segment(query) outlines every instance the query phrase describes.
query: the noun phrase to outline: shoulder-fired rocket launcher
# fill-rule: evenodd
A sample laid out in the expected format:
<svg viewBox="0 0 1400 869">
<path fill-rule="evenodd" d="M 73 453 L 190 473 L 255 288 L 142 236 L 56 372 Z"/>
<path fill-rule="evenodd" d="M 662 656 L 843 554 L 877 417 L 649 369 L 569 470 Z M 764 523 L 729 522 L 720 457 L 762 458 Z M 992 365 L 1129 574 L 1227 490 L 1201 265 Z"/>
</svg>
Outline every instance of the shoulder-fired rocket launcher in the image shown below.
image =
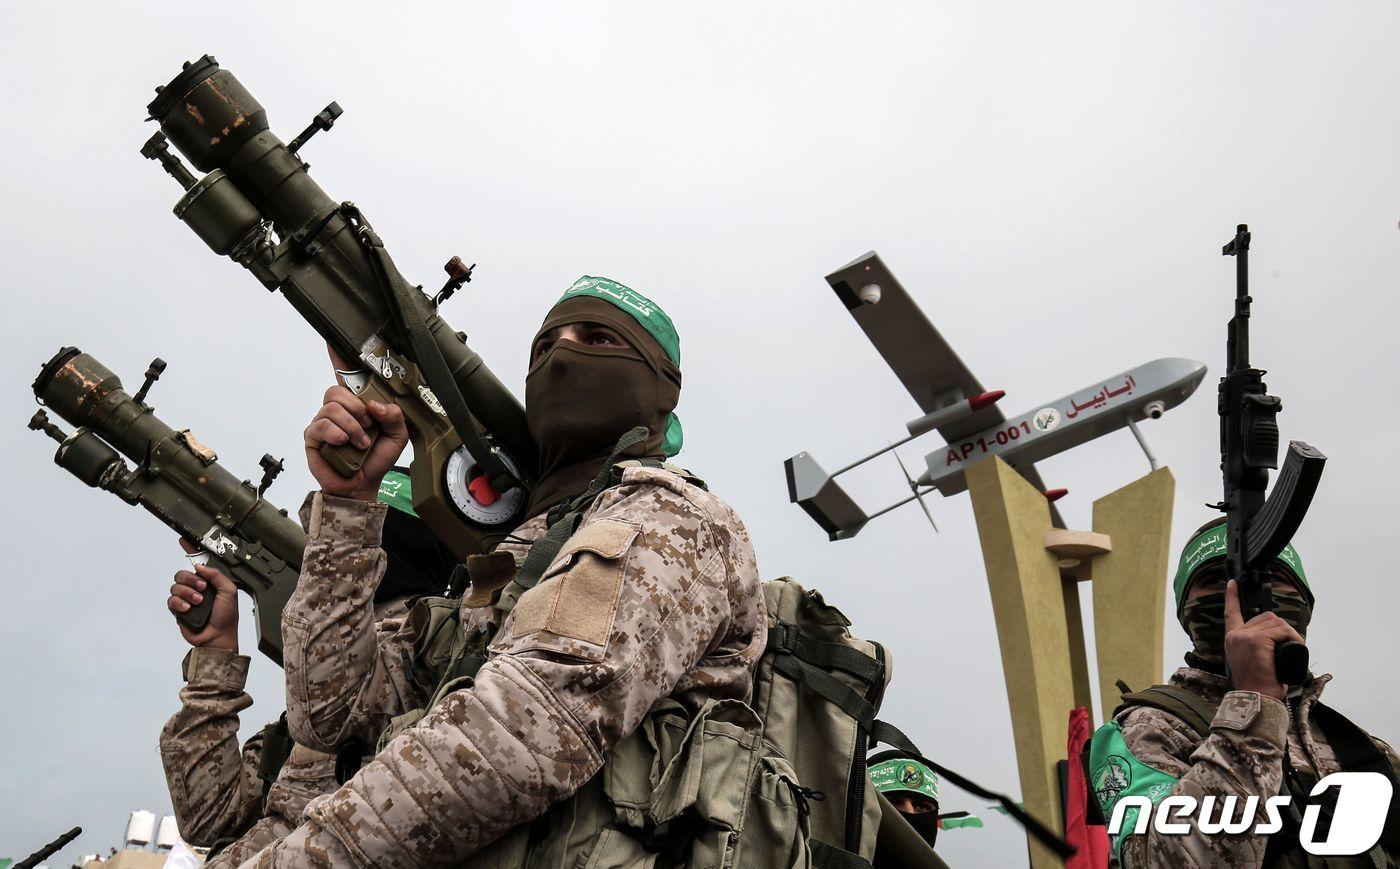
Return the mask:
<svg viewBox="0 0 1400 869">
<path fill-rule="evenodd" d="M 483 550 L 519 519 L 534 472 L 535 452 L 520 404 L 467 345 L 464 334 L 453 330 L 437 313 L 438 305 L 470 279 L 470 270 L 456 256 L 448 265 L 449 281 L 431 300 L 399 274 L 378 236 L 353 203 L 333 201 L 311 177 L 298 152 L 316 132 L 330 129 L 342 111 L 334 101 L 288 144 L 270 131 L 266 111 L 234 76 L 206 54 L 161 88 L 147 111 L 162 126 L 141 151 L 158 162 L 187 190 L 173 210 L 218 255 L 226 255 L 253 273 L 268 290 L 280 290 L 297 311 L 355 370 L 340 372 L 349 387 L 363 398 L 399 404 L 408 420 L 413 444 L 412 483 L 415 511 L 460 558 Z M 347 445 L 323 449 L 326 459 L 348 477 L 361 466 L 367 452 Z M 171 143 L 206 176 L 198 180 L 167 146 Z"/>
<path fill-rule="evenodd" d="M 158 418 L 144 398 L 166 365 L 157 358 L 148 369 L 145 382 L 134 397 L 125 392 L 118 377 L 90 355 L 66 346 L 46 363 L 32 386 L 39 401 L 78 429 L 66 436 L 40 409 L 30 421 L 30 428 L 45 432 L 60 443 L 54 461 L 89 486 L 109 491 L 131 504 L 142 506 L 179 534 L 201 545 L 211 562 L 254 600 L 259 650 L 280 665 L 282 661 L 281 613 L 296 584 L 307 538 L 297 522 L 262 496 L 283 465 L 268 454 L 261 460 L 264 474 L 258 487 L 237 478 L 218 463 L 216 454 L 185 430 L 175 430 Z M 181 622 L 195 632 L 204 628 L 215 596 L 207 593 L 201 604 L 178 616 Z M 122 454 L 137 464 L 129 468 Z"/>
</svg>

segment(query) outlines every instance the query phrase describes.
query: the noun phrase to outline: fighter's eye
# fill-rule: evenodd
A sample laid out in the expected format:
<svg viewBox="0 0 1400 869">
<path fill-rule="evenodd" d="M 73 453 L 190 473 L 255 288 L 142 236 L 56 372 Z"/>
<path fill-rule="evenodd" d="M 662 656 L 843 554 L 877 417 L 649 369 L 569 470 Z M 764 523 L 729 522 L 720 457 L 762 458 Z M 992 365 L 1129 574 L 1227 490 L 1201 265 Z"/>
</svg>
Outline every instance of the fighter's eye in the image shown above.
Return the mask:
<svg viewBox="0 0 1400 869">
<path fill-rule="evenodd" d="M 586 344 L 593 346 L 622 346 L 623 342 L 617 335 L 609 330 L 601 328 L 596 328 L 591 330 L 586 337 Z"/>
<path fill-rule="evenodd" d="M 1223 587 L 1226 581 L 1226 575 L 1224 569 L 1220 567 L 1210 567 L 1201 571 L 1193 581 L 1193 585 L 1203 588 L 1219 588 Z"/>
</svg>

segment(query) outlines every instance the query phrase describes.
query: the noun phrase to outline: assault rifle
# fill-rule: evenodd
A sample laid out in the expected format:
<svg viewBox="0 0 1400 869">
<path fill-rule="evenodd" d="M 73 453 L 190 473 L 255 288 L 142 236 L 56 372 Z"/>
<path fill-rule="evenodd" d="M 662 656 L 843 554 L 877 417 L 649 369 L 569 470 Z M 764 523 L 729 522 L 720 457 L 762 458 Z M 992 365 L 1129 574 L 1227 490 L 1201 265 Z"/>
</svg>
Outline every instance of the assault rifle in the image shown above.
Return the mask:
<svg viewBox="0 0 1400 869">
<path fill-rule="evenodd" d="M 264 473 L 258 486 L 240 480 L 219 465 L 216 454 L 186 430 L 175 430 L 159 419 L 144 399 L 167 365 L 154 359 L 136 396 L 126 394 L 118 377 L 90 355 L 65 346 L 45 365 L 32 386 L 39 401 L 78 429 L 67 435 L 40 409 L 28 425 L 60 442 L 54 461 L 87 485 L 109 491 L 128 503 L 142 506 L 179 534 L 198 543 L 210 562 L 253 598 L 260 652 L 282 665 L 281 613 L 296 584 L 307 539 L 299 523 L 262 497 L 282 468 L 282 462 L 264 454 L 261 464 Z M 211 587 L 200 604 L 177 616 L 192 632 L 203 630 L 215 598 Z M 128 468 L 121 453 L 137 464 Z"/>
<path fill-rule="evenodd" d="M 1269 470 L 1278 468 L 1277 456 L 1280 438 L 1276 416 L 1282 409 L 1282 399 L 1268 394 L 1262 379 L 1265 371 L 1249 366 L 1249 320 L 1252 299 L 1248 287 L 1248 253 L 1251 236 L 1246 225 L 1240 224 L 1233 239 L 1222 248 L 1223 255 L 1236 257 L 1236 295 L 1234 315 L 1228 325 L 1226 374 L 1220 379 L 1218 401 L 1224 500 L 1215 506 L 1227 515 L 1226 577 L 1237 581 L 1242 615 L 1246 621 L 1274 608 L 1267 567 L 1288 544 L 1303 521 L 1319 482 L 1326 458 L 1318 449 L 1300 441 L 1292 441 L 1272 493 L 1266 498 Z M 1306 677 L 1309 653 L 1305 645 L 1292 641 L 1276 646 L 1276 676 L 1282 684 L 1300 684 Z"/>
<path fill-rule="evenodd" d="M 355 369 L 340 372 L 347 385 L 364 399 L 399 404 L 408 420 L 413 447 L 411 474 L 415 511 L 458 557 L 485 551 L 496 536 L 514 526 L 526 505 L 536 454 L 519 401 L 504 387 L 466 343 L 437 313 L 437 308 L 471 278 L 471 269 L 455 257 L 447 264 L 448 282 L 431 299 L 401 276 L 369 222 L 352 202 L 334 202 L 309 175 L 299 152 L 317 132 L 331 129 L 343 110 L 332 101 L 302 133 L 286 144 L 270 131 L 266 110 L 231 73 L 207 54 L 158 90 L 147 112 L 162 128 L 143 146 L 142 155 L 159 162 L 186 190 L 173 211 L 218 255 L 226 255 L 250 271 L 269 290 L 280 290 L 295 309 Z M 328 462 L 347 477 L 359 470 L 368 451 L 346 445 L 321 450 Z M 168 147 L 171 143 L 206 176 L 198 180 Z"/>
<path fill-rule="evenodd" d="M 19 862 L 12 865 L 9 869 L 33 869 L 65 846 L 83 832 L 81 826 L 76 826 L 70 830 Z"/>
</svg>

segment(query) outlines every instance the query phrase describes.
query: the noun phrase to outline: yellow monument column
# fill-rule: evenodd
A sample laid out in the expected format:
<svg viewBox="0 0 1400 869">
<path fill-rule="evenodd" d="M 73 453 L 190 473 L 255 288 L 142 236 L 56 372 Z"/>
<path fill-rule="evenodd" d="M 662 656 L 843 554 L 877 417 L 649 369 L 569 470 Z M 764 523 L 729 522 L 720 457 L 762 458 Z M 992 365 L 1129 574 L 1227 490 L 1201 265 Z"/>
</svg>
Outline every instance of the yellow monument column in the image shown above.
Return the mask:
<svg viewBox="0 0 1400 869">
<path fill-rule="evenodd" d="M 1064 754 L 1069 710 L 1076 704 L 1064 585 L 1055 555 L 1045 549 L 1045 532 L 1051 528 L 1049 506 L 1044 496 L 1001 459 L 994 457 L 974 464 L 966 474 L 988 577 L 1011 712 L 1022 798 L 1027 810 L 1056 831 L 1063 828 L 1056 763 Z M 1031 839 L 1031 864 L 1036 869 L 1063 865 L 1055 855 Z"/>
<path fill-rule="evenodd" d="M 966 474 L 988 577 L 1012 720 L 1023 801 L 1030 812 L 1056 830 L 1064 827 L 1056 763 L 1065 758 L 1068 712 L 1077 705 L 1092 710 L 1078 582 L 1092 582 L 1097 671 L 1104 717 L 1117 705 L 1119 678 L 1136 690 L 1162 681 L 1164 609 L 1174 485 L 1170 471 L 1164 467 L 1094 502 L 1093 532 L 1054 529 L 1046 497 L 1001 459 L 993 458 L 974 464 Z M 1037 869 L 1063 865 L 1051 852 L 1031 842 L 1032 866 Z"/>
<path fill-rule="evenodd" d="M 1163 675 L 1165 591 L 1170 554 L 1171 524 L 1175 481 L 1169 469 L 1165 466 L 1093 502 L 1093 529 L 1113 540 L 1112 551 L 1094 557 L 1091 579 L 1098 678 L 1103 720 L 1108 718 L 1119 701 L 1118 679 L 1136 691 L 1161 682 Z"/>
</svg>

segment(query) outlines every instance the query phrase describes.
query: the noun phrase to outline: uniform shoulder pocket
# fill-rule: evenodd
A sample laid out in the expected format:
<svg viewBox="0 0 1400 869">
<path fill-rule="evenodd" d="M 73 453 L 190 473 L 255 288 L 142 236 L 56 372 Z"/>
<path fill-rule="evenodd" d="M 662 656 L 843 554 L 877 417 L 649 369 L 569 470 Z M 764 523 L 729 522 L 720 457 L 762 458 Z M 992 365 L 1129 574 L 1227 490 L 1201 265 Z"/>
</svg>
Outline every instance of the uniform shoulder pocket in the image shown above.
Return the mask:
<svg viewBox="0 0 1400 869">
<path fill-rule="evenodd" d="M 523 651 L 533 649 L 557 652 L 593 661 L 601 660 L 605 652 L 620 593 L 626 557 L 640 530 L 636 524 L 616 519 L 599 519 L 586 524 L 567 540 L 537 585 L 521 595 L 512 612 L 509 621 L 491 648 L 493 652 Z"/>
<path fill-rule="evenodd" d="M 604 558 L 613 559 L 621 558 L 631 546 L 639 531 L 638 525 L 619 519 L 601 519 L 586 524 L 566 541 L 547 574 L 578 552 L 591 552 Z"/>
</svg>

